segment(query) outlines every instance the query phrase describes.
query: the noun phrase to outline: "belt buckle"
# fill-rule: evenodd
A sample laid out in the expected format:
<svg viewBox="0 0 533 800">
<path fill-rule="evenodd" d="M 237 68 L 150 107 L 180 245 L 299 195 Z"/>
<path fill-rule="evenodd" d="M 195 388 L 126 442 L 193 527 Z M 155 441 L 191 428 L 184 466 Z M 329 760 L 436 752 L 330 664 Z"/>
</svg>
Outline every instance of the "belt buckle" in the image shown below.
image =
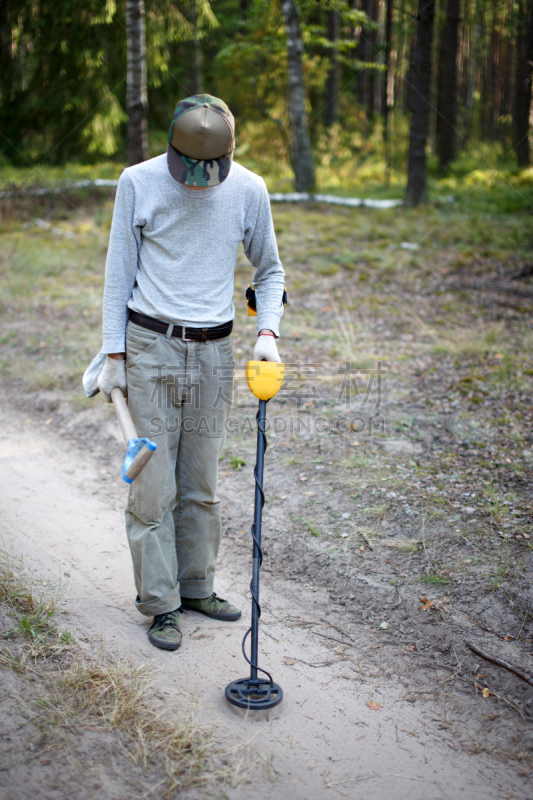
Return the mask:
<svg viewBox="0 0 533 800">
<path fill-rule="evenodd" d="M 185 326 L 182 326 L 182 333 L 181 338 L 183 342 L 186 342 L 187 340 L 185 337 L 185 333 L 186 329 Z"/>
</svg>

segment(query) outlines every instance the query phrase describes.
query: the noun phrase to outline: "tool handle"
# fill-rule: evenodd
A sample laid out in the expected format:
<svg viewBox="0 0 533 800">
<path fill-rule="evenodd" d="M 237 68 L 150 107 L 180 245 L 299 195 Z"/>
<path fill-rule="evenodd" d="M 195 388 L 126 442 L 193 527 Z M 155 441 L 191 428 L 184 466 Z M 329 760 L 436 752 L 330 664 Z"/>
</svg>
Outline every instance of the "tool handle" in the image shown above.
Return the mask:
<svg viewBox="0 0 533 800">
<path fill-rule="evenodd" d="M 146 446 L 144 446 L 137 455 L 126 472 L 126 476 L 132 481 L 135 480 L 151 458 L 154 452 Z"/>
<path fill-rule="evenodd" d="M 138 438 L 138 436 L 123 394 L 120 388 L 117 387 L 112 389 L 110 394 L 122 432 L 126 443 L 127 444 L 129 440 Z"/>
</svg>

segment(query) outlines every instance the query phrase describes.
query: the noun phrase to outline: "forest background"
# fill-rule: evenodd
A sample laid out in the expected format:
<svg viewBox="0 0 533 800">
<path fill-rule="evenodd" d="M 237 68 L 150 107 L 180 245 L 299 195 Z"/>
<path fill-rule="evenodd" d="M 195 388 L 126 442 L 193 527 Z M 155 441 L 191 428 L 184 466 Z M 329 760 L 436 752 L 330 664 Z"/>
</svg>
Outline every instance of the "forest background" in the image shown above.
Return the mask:
<svg viewBox="0 0 533 800">
<path fill-rule="evenodd" d="M 117 177 L 125 163 L 134 163 L 164 151 L 172 108 L 183 97 L 204 91 L 225 98 L 238 121 L 236 159 L 265 178 L 270 189 L 312 191 L 316 188 L 343 193 L 357 189 L 374 196 L 403 196 L 408 173 L 407 201 L 414 206 L 427 198 L 426 178 L 443 195 L 469 188 L 467 175 L 490 185 L 507 171 L 506 179 L 529 190 L 530 173 L 516 171 L 530 164 L 531 74 L 533 59 L 533 0 L 360 0 L 186 0 L 177 4 L 169 0 L 125 1 L 97 0 L 42 2 L 5 0 L 0 10 L 0 163 L 5 183 L 20 181 L 22 173 L 9 167 L 59 167 L 69 163 L 72 176 Z"/>
</svg>

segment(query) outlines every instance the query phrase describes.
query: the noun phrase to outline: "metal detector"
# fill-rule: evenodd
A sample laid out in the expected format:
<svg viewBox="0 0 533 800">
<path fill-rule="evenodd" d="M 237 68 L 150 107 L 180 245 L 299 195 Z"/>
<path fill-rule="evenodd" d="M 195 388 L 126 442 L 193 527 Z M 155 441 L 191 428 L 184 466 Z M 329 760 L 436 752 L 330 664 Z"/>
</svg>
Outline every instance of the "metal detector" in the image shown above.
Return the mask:
<svg viewBox="0 0 533 800">
<path fill-rule="evenodd" d="M 261 536 L 262 511 L 264 504 L 263 479 L 264 457 L 267 446 L 265 431 L 267 402 L 278 392 L 284 377 L 285 364 L 262 361 L 249 361 L 245 369 L 248 385 L 253 394 L 259 399 L 259 408 L 256 416 L 257 424 L 257 456 L 254 471 L 255 491 L 254 519 L 251 529 L 253 544 L 253 569 L 250 587 L 252 598 L 251 625 L 244 637 L 242 644 L 243 655 L 250 668 L 250 677 L 234 681 L 227 685 L 225 692 L 226 699 L 233 705 L 241 708 L 255 710 L 265 710 L 277 706 L 283 698 L 283 692 L 280 686 L 274 682 L 270 673 L 258 666 L 258 629 L 261 612 L 259 601 L 259 576 L 262 559 Z M 251 647 L 250 658 L 246 655 L 245 644 L 251 634 Z M 268 678 L 258 678 L 258 672 L 264 674 Z"/>
</svg>

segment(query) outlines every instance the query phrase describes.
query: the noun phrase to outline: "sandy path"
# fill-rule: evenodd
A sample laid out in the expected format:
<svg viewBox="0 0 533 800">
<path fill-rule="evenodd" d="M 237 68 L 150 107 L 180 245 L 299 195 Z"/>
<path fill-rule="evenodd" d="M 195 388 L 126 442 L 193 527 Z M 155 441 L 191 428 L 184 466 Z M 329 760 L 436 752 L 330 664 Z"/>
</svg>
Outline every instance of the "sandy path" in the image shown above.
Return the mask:
<svg viewBox="0 0 533 800">
<path fill-rule="evenodd" d="M 455 747 L 451 733 L 439 727 L 447 711 L 432 700 L 416 706 L 402 700 L 407 687 L 384 675 L 383 661 L 372 677 L 358 673 L 357 648 L 340 649 L 330 640 L 318 637 L 296 620 L 316 621 L 327 614 L 327 594 L 265 575 L 262 583 L 263 633 L 261 637 L 261 663 L 270 670 L 285 692 L 284 703 L 269 713 L 248 716 L 227 704 L 224 698 L 225 684 L 248 673 L 240 651 L 242 637 L 248 625 L 248 562 L 230 552 L 231 543 L 224 541 L 216 589 L 246 610 L 242 620 L 234 624 L 217 623 L 192 613 L 183 615 L 184 644 L 176 654 L 159 651 L 149 645 L 145 634 L 150 621 L 140 616 L 134 608 L 131 563 L 120 509 L 101 498 L 99 465 L 46 431 L 6 417 L 0 420 L 0 480 L 2 488 L 2 536 L 41 578 L 70 583 L 61 624 L 74 631 L 81 646 L 95 648 L 102 638 L 111 651 L 154 663 L 162 693 L 172 695 L 184 689 L 203 701 L 204 717 L 226 734 L 252 743 L 251 748 L 272 759 L 271 781 L 259 765 L 249 781 L 227 791 L 227 798 L 289 798 L 293 800 L 341 796 L 403 800 L 439 800 L 443 798 L 528 798 L 533 794 L 516 768 L 483 755 L 470 756 Z M 370 699 L 382 705 L 376 712 L 365 705 Z M 335 637 L 335 631 L 324 626 L 321 633 Z"/>
</svg>

